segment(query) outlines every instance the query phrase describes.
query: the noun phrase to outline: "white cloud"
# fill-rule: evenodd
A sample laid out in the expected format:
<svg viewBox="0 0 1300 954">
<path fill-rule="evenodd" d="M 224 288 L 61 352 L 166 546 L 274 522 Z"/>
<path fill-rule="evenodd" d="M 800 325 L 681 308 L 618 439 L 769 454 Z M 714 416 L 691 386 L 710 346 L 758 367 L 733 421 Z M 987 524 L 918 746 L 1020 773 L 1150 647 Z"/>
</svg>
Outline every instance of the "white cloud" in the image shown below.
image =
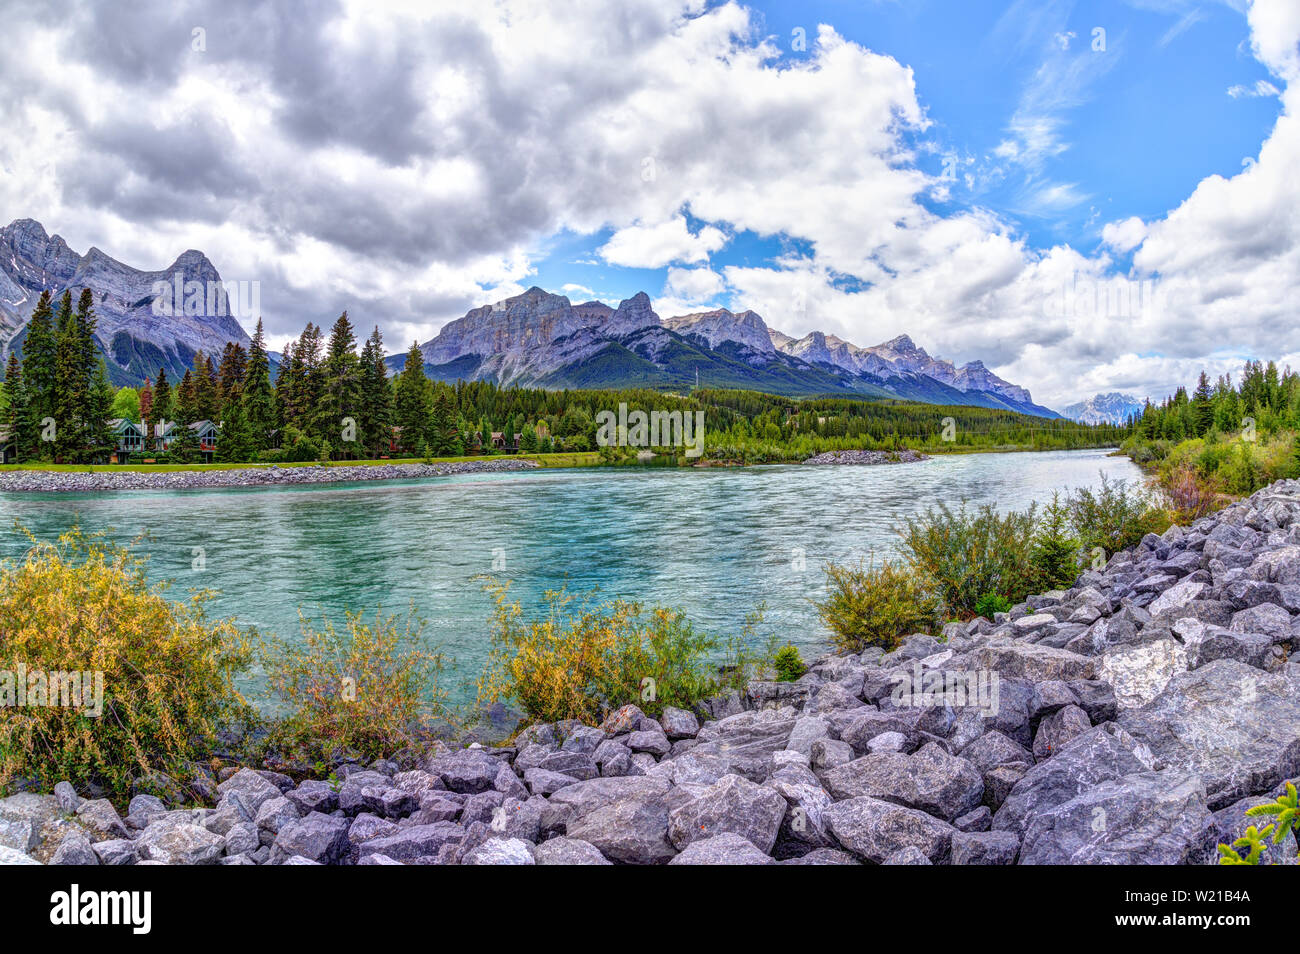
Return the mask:
<svg viewBox="0 0 1300 954">
<path fill-rule="evenodd" d="M 1254 98 L 1275 97 L 1281 94 L 1279 90 L 1271 83 L 1265 80 L 1259 80 L 1252 86 L 1237 84 L 1228 88 L 1227 93 L 1231 98 Z"/>
<path fill-rule="evenodd" d="M 1108 223 L 1102 228 L 1102 237 L 1104 244 L 1121 253 L 1125 253 L 1137 247 L 1145 239 L 1147 232 L 1147 225 L 1138 216 L 1132 216 L 1121 221 Z"/>
<path fill-rule="evenodd" d="M 659 268 L 674 262 L 695 263 L 707 261 L 709 255 L 725 246 L 727 238 L 723 232 L 713 226 L 705 226 L 695 234 L 691 234 L 685 216 L 679 215 L 653 225 L 636 224 L 619 230 L 598 251 L 602 258 L 611 264 L 639 268 Z"/>
</svg>

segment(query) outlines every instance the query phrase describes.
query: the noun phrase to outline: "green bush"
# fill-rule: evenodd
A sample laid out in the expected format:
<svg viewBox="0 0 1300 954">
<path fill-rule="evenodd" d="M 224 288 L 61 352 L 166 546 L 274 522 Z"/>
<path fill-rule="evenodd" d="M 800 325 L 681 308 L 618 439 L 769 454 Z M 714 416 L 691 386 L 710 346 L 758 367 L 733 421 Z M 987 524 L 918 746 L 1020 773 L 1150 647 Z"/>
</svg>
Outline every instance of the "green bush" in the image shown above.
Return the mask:
<svg viewBox="0 0 1300 954">
<path fill-rule="evenodd" d="M 1103 473 L 1099 490 L 1081 488 L 1067 498 L 1071 523 L 1077 535 L 1080 547 L 1089 552 L 1099 549 L 1108 556 L 1135 545 L 1149 532 L 1162 533 L 1172 524 L 1172 517 L 1147 494 L 1131 490 L 1127 481 L 1108 479 Z"/>
<path fill-rule="evenodd" d="M 992 620 L 995 614 L 1009 612 L 1012 605 L 1008 599 L 997 593 L 985 593 L 977 600 L 975 610 L 976 615 Z"/>
<path fill-rule="evenodd" d="M 816 606 L 821 619 L 830 631 L 838 649 L 857 653 L 870 646 L 880 646 L 888 651 L 896 646 L 900 637 L 919 632 L 930 632 L 938 625 L 940 600 L 934 586 L 907 567 L 885 562 L 878 568 L 869 562 L 853 567 L 830 564 L 826 567 L 828 596 Z"/>
<path fill-rule="evenodd" d="M 229 621 L 210 621 L 204 611 L 211 594 L 199 592 L 182 602 L 166 599 L 163 588 L 147 583 L 141 562 L 125 550 L 74 528 L 54 545 L 34 543 L 25 560 L 0 563 L 0 673 L 27 672 L 26 705 L 16 705 L 16 683 L 0 678 L 0 794 L 20 778 L 46 789 L 67 778 L 81 790 L 90 782 L 102 785 L 111 797 L 123 802 L 130 796 L 133 780 L 161 772 L 183 781 L 190 777 L 192 763 L 212 752 L 219 728 L 245 722 L 252 714 L 235 687 L 235 677 L 249 666 L 251 655 L 241 632 Z M 79 693 L 63 674 L 78 674 Z M 31 677 L 40 672 L 38 695 Z"/>
<path fill-rule="evenodd" d="M 989 592 L 1002 593 L 1017 603 L 1036 589 L 1038 580 L 1034 565 L 1027 557 L 1031 551 L 1036 529 L 1036 508 L 1001 515 L 992 505 L 984 505 L 971 512 L 964 503 L 956 512 L 942 503 L 915 517 L 906 519 L 901 529 L 904 556 L 911 568 L 921 577 L 932 582 L 947 612 L 951 614 L 972 614 L 980 596 Z"/>
<path fill-rule="evenodd" d="M 288 711 L 272 728 L 272 741 L 305 761 L 325 760 L 340 748 L 370 759 L 386 757 L 418 741 L 435 718 L 446 717 L 446 693 L 439 684 L 444 661 L 441 655 L 424 649 L 424 623 L 412 614 L 404 621 L 377 613 L 372 624 L 363 621 L 360 614 L 348 612 L 342 632 L 326 619 L 317 629 L 302 618 L 299 640 L 265 639 L 260 650 L 270 688 Z"/>
<path fill-rule="evenodd" d="M 795 681 L 807 672 L 807 667 L 804 663 L 797 648 L 792 645 L 787 645 L 777 650 L 773 658 L 773 665 L 779 681 Z"/>
<path fill-rule="evenodd" d="M 696 631 L 681 611 L 656 607 L 646 614 L 639 603 L 620 599 L 597 604 L 589 597 L 581 603 L 567 591 L 548 591 L 544 596 L 544 613 L 527 620 L 519 603 L 508 600 L 508 585 L 489 579 L 483 585 L 494 601 L 489 659 L 478 686 L 480 704 L 512 699 L 532 720 L 550 722 L 573 718 L 592 725 L 600 721 L 608 711 L 632 702 L 650 714 L 660 714 L 665 706 L 689 709 L 727 685 L 740 685 L 757 671 L 757 664 L 737 641 L 726 644 L 713 636 Z M 711 659 L 726 649 L 730 650 L 726 680 Z"/>
</svg>

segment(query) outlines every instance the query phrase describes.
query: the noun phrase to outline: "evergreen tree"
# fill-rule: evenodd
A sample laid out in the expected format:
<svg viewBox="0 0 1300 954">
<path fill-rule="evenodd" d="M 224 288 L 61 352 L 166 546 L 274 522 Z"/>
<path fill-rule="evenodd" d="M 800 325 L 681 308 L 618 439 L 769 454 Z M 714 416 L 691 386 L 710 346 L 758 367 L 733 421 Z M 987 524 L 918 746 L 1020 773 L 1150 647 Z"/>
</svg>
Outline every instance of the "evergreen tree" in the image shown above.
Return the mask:
<svg viewBox="0 0 1300 954">
<path fill-rule="evenodd" d="M 193 390 L 192 395 L 193 404 L 192 411 L 196 416 L 193 420 L 210 420 L 218 423 L 220 416 L 217 376 L 209 356 L 202 352 L 195 354 L 192 381 Z"/>
<path fill-rule="evenodd" d="M 269 358 L 266 351 L 262 321 L 260 317 L 249 349 L 242 391 L 242 399 L 249 429 L 251 447 L 256 451 L 266 450 L 270 445 L 270 435 L 275 426 L 275 396 L 271 387 Z"/>
<path fill-rule="evenodd" d="M 417 343 L 413 343 L 407 355 L 403 371 L 399 374 L 394 387 L 394 417 L 396 425 L 401 428 L 401 444 L 406 450 L 422 452 L 427 444 L 426 430 L 431 410 L 431 383 L 423 373 L 423 358 Z"/>
<path fill-rule="evenodd" d="M 157 383 L 154 389 L 153 408 L 153 421 L 157 424 L 162 424 L 172 419 L 175 414 L 175 399 L 173 390 L 168 380 L 165 367 L 160 367 Z"/>
<path fill-rule="evenodd" d="M 114 436 L 107 423 L 113 416 L 113 408 L 115 392 L 110 382 L 105 364 L 102 359 L 97 361 L 89 390 L 84 428 L 86 440 L 92 457 L 96 458 L 111 452 L 115 444 Z"/>
<path fill-rule="evenodd" d="M 17 461 L 25 461 L 35 457 L 39 432 L 29 389 L 24 381 L 22 367 L 15 352 L 11 352 L 8 360 L 3 387 L 5 402 L 4 425 L 13 440 Z"/>
<path fill-rule="evenodd" d="M 1192 400 L 1195 435 L 1202 436 L 1208 432 L 1214 423 L 1214 413 L 1212 405 L 1212 391 L 1207 373 L 1202 370 Z"/>
<path fill-rule="evenodd" d="M 222 423 L 213 459 L 222 462 L 247 462 L 255 456 L 256 450 L 253 445 L 252 436 L 244 404 L 239 400 L 234 400 L 228 405 Z"/>
<path fill-rule="evenodd" d="M 392 389 L 387 375 L 382 338 L 379 328 L 376 326 L 364 345 L 360 359 L 360 398 L 358 422 L 361 440 L 370 454 L 378 457 L 389 450 L 392 421 Z"/>
<path fill-rule="evenodd" d="M 41 294 L 26 327 L 25 340 L 22 349 L 22 376 L 28 392 L 31 412 L 37 421 L 54 414 L 55 371 L 57 347 L 57 328 L 54 323 L 50 292 L 46 289 Z M 66 299 L 70 309 L 70 294 Z"/>
<path fill-rule="evenodd" d="M 139 393 L 139 413 L 141 427 L 147 437 L 153 419 L 154 405 L 154 393 L 150 381 L 147 377 Z"/>
<path fill-rule="evenodd" d="M 90 381 L 82 357 L 81 319 L 72 311 L 71 292 L 67 291 L 62 298 L 59 315 L 59 328 L 56 346 L 53 400 L 53 416 L 56 427 L 54 445 L 56 459 L 64 461 L 80 460 L 85 447 L 87 436 L 83 427 L 89 398 Z"/>
<path fill-rule="evenodd" d="M 345 447 L 342 435 L 344 418 L 352 418 L 357 432 L 352 445 L 358 445 L 365 434 L 358 419 L 361 415 L 361 365 L 355 350 L 355 334 L 345 310 L 332 327 L 322 367 L 322 392 L 317 414 L 317 433 L 330 440 L 332 446 L 341 450 L 350 450 L 355 453 L 359 446 Z"/>
<path fill-rule="evenodd" d="M 187 368 L 180 383 L 177 387 L 174 399 L 174 417 L 179 423 L 186 424 L 192 423 L 202 419 L 198 416 L 196 398 L 196 389 L 193 372 Z"/>
<path fill-rule="evenodd" d="M 444 386 L 436 387 L 436 395 L 432 405 L 427 433 L 428 450 L 431 455 L 439 457 L 458 456 L 463 452 L 457 421 L 455 408 L 451 396 L 451 388 Z"/>
<path fill-rule="evenodd" d="M 223 420 L 226 412 L 231 403 L 239 401 L 243 385 L 247 372 L 247 354 L 241 344 L 232 341 L 226 343 L 217 375 L 217 391 L 218 419 Z"/>
</svg>

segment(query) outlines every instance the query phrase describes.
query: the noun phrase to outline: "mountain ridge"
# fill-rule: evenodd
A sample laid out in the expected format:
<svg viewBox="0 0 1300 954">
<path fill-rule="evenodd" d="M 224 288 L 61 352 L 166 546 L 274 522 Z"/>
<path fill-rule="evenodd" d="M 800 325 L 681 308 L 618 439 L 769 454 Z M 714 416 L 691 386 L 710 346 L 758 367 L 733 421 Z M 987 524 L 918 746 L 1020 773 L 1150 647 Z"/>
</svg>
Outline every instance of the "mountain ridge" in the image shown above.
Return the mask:
<svg viewBox="0 0 1300 954">
<path fill-rule="evenodd" d="M 613 307 L 595 300 L 575 305 L 565 296 L 534 286 L 518 295 L 472 309 L 443 327 L 435 337 L 419 346 L 427 375 L 442 381 L 489 379 L 498 383 L 553 387 L 681 387 L 696 384 L 719 387 L 743 387 L 792 395 L 835 395 L 886 398 L 997 408 L 1056 418 L 1059 413 L 1034 403 L 1028 390 L 997 377 L 978 359 L 961 366 L 931 356 L 906 334 L 866 348 L 816 330 L 798 339 L 769 327 L 754 310 L 735 312 L 722 308 L 662 318 L 653 311 L 648 294 L 641 292 Z M 403 365 L 404 356 L 394 355 L 387 360 L 394 371 Z"/>
</svg>

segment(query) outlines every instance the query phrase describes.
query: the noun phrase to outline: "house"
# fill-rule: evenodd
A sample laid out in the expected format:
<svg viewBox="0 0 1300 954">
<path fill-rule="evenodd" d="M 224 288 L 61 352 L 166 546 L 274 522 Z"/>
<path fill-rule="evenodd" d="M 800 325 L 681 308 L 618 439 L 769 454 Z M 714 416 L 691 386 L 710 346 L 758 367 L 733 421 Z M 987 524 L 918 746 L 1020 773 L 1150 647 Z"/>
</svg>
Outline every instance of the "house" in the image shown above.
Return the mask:
<svg viewBox="0 0 1300 954">
<path fill-rule="evenodd" d="M 7 429 L 0 429 L 0 464 L 7 464 L 16 462 L 17 451 L 15 442 Z"/>
<path fill-rule="evenodd" d="M 204 463 L 212 462 L 219 433 L 219 425 L 206 419 L 186 425 L 193 433 Z M 155 441 L 160 451 L 169 452 L 179 438 L 179 423 L 174 421 L 158 423 L 155 428 Z"/>
<path fill-rule="evenodd" d="M 505 449 L 505 437 L 503 432 L 491 432 L 491 444 L 494 449 Z"/>
<path fill-rule="evenodd" d="M 142 428 L 134 422 L 128 419 L 110 419 L 107 423 L 109 429 L 113 435 L 114 451 L 111 462 L 116 463 L 126 463 L 131 455 L 145 452 L 145 434 Z"/>
</svg>

